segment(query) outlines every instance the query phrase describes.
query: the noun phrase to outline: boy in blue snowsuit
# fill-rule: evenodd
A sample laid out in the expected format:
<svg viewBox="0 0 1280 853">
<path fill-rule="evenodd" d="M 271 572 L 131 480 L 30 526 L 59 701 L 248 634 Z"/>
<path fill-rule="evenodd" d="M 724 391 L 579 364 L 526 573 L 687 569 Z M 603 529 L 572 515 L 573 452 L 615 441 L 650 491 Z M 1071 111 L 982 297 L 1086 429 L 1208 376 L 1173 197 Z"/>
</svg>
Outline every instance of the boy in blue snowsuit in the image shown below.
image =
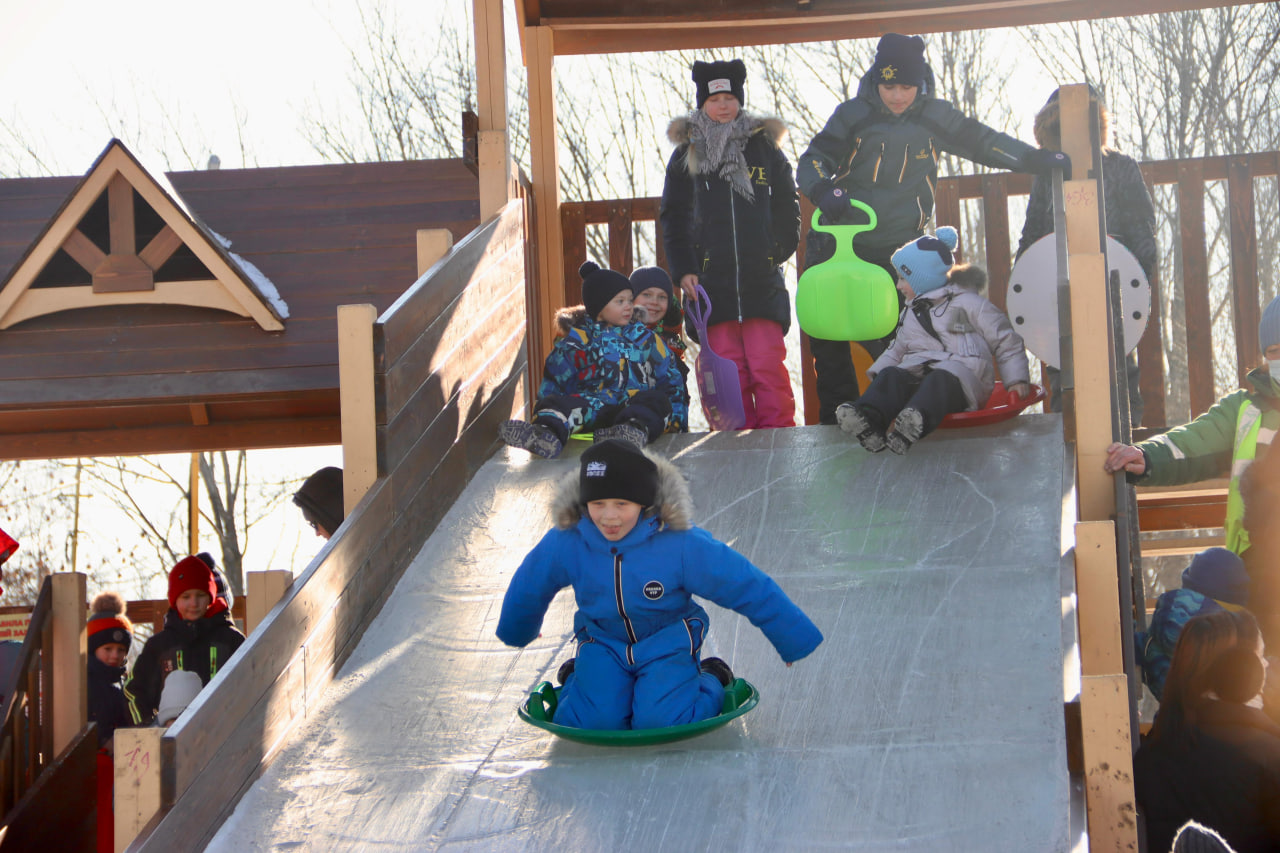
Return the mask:
<svg viewBox="0 0 1280 853">
<path fill-rule="evenodd" d="M 691 723 L 720 714 L 725 687 L 734 681 L 730 668 L 717 658 L 700 659 L 709 623 L 707 612 L 692 597 L 696 595 L 743 614 L 766 635 L 788 666 L 812 652 L 823 639 L 820 631 L 771 578 L 727 545 L 691 524 L 688 486 L 672 462 L 647 454 L 629 442 L 614 439 L 597 443 L 582 454 L 580 470 L 560 483 L 554 503 L 556 525 L 522 561 L 504 598 L 496 636 L 508 645 L 523 647 L 538 636 L 548 606 L 560 589 L 572 585 L 578 606 L 574 621 L 577 656 L 561 690 L 555 716 L 556 724 L 599 730 L 642 729 Z"/>
<path fill-rule="evenodd" d="M 1226 548 L 1212 547 L 1196 554 L 1182 574 L 1182 588 L 1165 591 L 1158 597 L 1153 615 L 1146 631 L 1136 634 L 1135 647 L 1144 682 L 1156 699 L 1160 700 L 1178 638 L 1186 623 L 1195 616 L 1224 609 L 1239 610 L 1247 606 L 1249 599 L 1249 578 L 1241 557 Z"/>
<path fill-rule="evenodd" d="M 561 310 L 556 318 L 562 333 L 545 362 L 532 422 L 509 420 L 500 427 L 500 436 L 507 445 L 522 448 L 545 458 L 557 458 L 571 433 L 594 429 L 596 439 L 623 438 L 642 447 L 667 431 L 682 432 L 687 421 L 687 394 L 677 358 L 660 337 L 635 318 L 633 286 L 627 277 L 587 261 L 581 267 L 583 305 Z"/>
</svg>

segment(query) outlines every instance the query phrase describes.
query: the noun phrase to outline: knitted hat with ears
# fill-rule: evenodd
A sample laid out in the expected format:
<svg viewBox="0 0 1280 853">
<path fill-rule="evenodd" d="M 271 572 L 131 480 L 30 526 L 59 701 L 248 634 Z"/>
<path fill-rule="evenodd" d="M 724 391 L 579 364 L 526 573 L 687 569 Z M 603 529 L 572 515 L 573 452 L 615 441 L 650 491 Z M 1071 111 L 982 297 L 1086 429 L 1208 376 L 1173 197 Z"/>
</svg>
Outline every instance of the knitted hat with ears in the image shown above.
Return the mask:
<svg viewBox="0 0 1280 853">
<path fill-rule="evenodd" d="M 958 243 L 958 233 L 954 227 L 942 226 L 937 229 L 935 236 L 925 235 L 903 246 L 892 255 L 891 261 L 899 277 L 907 280 L 916 296 L 942 287 L 947 283 L 948 272 L 954 264 L 954 251 Z"/>
<path fill-rule="evenodd" d="M 744 85 L 747 71 L 745 65 L 740 59 L 708 62 L 695 61 L 692 67 L 692 77 L 696 86 L 696 105 L 699 110 L 711 95 L 723 92 L 731 94 L 738 100 L 740 107 L 745 105 Z"/>
</svg>

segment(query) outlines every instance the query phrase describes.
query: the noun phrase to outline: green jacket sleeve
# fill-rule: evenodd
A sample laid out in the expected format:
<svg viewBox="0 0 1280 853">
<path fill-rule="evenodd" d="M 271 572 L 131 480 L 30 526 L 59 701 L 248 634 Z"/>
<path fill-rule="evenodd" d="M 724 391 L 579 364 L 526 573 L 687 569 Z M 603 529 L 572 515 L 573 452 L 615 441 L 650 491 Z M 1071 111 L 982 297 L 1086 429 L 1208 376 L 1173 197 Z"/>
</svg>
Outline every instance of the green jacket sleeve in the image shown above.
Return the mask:
<svg viewBox="0 0 1280 853">
<path fill-rule="evenodd" d="M 812 201 L 834 183 L 836 174 L 852 152 L 855 126 L 868 116 L 871 110 L 868 104 L 856 98 L 843 103 L 837 108 L 821 131 L 814 136 L 805 152 L 800 157 L 796 167 L 795 180 L 801 192 Z"/>
<path fill-rule="evenodd" d="M 924 105 L 921 115 L 921 121 L 937 133 L 942 148 L 972 161 L 995 168 L 1024 171 L 1022 163 L 1026 155 L 1035 148 L 969 117 L 944 100 L 933 99 Z"/>
<path fill-rule="evenodd" d="M 1197 482 L 1229 474 L 1234 447 L 1236 427 L 1241 406 L 1249 393 L 1244 390 L 1239 390 L 1221 399 L 1204 413 L 1189 423 L 1172 429 L 1137 445 L 1144 455 L 1146 462 L 1146 472 L 1132 481 L 1144 485 L 1177 485 Z"/>
</svg>

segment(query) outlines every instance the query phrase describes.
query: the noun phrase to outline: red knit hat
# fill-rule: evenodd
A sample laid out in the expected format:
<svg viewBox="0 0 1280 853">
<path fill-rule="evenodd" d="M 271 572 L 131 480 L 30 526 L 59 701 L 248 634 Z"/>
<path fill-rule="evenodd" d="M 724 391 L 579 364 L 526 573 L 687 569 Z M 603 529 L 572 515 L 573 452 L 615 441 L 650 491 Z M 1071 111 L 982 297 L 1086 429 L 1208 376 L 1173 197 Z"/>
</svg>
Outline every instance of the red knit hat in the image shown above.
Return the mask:
<svg viewBox="0 0 1280 853">
<path fill-rule="evenodd" d="M 195 556 L 188 556 L 176 564 L 169 573 L 168 600 L 171 608 L 177 610 L 177 599 L 184 592 L 193 589 L 208 593 L 211 604 L 217 597 L 216 583 L 212 570 L 204 561 Z"/>
<path fill-rule="evenodd" d="M 133 627 L 126 615 L 126 605 L 122 597 L 117 592 L 104 592 L 94 598 L 91 608 L 92 612 L 87 621 L 88 649 L 90 654 L 103 645 L 110 643 L 119 643 L 127 652 L 131 644 Z"/>
</svg>

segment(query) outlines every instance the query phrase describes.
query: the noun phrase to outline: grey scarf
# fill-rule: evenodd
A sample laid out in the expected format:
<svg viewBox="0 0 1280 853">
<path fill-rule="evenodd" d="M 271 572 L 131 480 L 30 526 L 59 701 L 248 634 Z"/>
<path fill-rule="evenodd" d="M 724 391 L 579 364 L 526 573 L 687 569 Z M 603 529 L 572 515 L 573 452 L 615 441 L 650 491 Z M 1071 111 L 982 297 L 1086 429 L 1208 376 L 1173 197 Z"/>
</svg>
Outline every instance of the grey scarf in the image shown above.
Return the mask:
<svg viewBox="0 0 1280 853">
<path fill-rule="evenodd" d="M 690 143 L 694 148 L 701 166 L 700 171 L 716 174 L 728 182 L 734 191 L 748 200 L 754 200 L 754 191 L 744 153 L 746 143 L 758 121 L 741 111 L 731 122 L 723 123 L 716 122 L 700 109 L 690 115 Z"/>
</svg>

